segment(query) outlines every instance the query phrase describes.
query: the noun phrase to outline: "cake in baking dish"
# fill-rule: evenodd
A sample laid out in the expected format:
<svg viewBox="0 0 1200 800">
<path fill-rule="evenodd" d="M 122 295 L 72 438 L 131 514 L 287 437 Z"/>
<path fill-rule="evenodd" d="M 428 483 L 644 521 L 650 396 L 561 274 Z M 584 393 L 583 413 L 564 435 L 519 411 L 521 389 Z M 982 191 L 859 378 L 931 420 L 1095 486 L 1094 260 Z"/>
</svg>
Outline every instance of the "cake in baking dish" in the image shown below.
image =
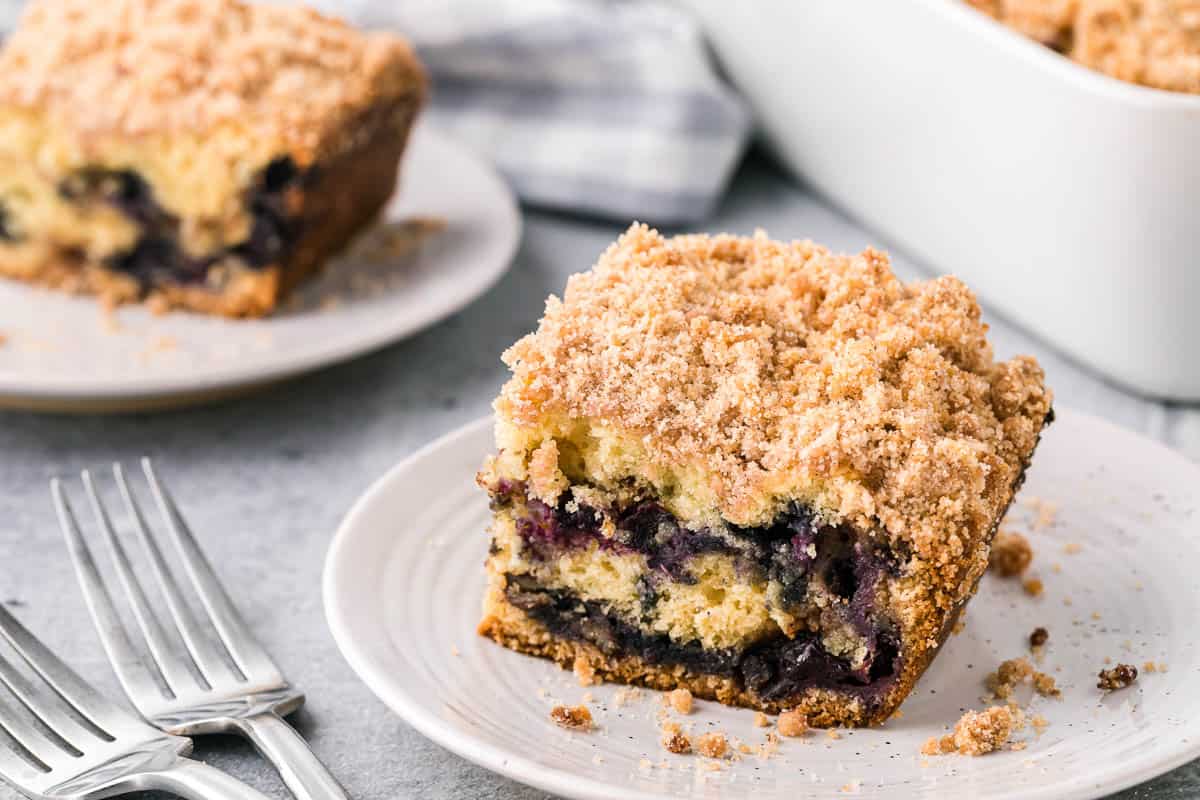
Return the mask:
<svg viewBox="0 0 1200 800">
<path fill-rule="evenodd" d="M 259 316 L 273 311 L 280 298 L 377 216 L 394 188 L 399 158 L 425 93 L 425 74 L 407 43 L 396 35 L 359 32 L 341 22 L 298 7 L 247 4 L 236 0 L 35 0 L 0 53 L 0 275 L 62 289 L 100 294 L 116 303 L 150 296 L 159 304 L 230 316 Z"/>
<path fill-rule="evenodd" d="M 1125 81 L 1176 92 L 1200 94 L 1200 5 L 1194 0 L 965 0 L 971 5 L 1021 33 L 1092 69 Z"/>
<path fill-rule="evenodd" d="M 886 254 L 836 255 L 812 243 L 705 235 L 664 236 L 635 224 L 589 270 L 570 279 L 563 299 L 550 297 L 538 328 L 503 354 L 512 374 L 495 404 L 497 450 L 478 475 L 494 509 L 481 634 L 517 651 L 550 658 L 585 675 L 662 689 L 687 688 L 696 695 L 771 712 L 798 708 L 817 726 L 881 723 L 896 709 L 935 656 L 987 567 L 990 543 L 1051 416 L 1051 399 L 1038 364 L 1029 356 L 996 363 L 972 292 L 951 276 L 906 286 L 892 274 Z"/>
</svg>

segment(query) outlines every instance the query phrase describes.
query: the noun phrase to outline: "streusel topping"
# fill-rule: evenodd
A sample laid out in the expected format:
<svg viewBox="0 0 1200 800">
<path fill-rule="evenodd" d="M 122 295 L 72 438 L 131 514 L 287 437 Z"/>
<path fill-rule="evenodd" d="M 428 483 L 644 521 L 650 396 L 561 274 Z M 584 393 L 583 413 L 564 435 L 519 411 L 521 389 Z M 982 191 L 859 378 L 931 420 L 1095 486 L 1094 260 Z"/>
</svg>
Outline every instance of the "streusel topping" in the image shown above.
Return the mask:
<svg viewBox="0 0 1200 800">
<path fill-rule="evenodd" d="M 264 135 L 301 138 L 300 145 L 317 146 L 312 140 L 376 98 L 395 97 L 423 86 L 424 76 L 406 41 L 391 34 L 359 32 L 342 22 L 303 8 L 252 4 L 234 0 L 34 0 L 0 54 L 0 101 L 61 116 L 72 128 L 85 132 L 133 135 L 176 130 L 199 132 L 233 119 Z"/>
<path fill-rule="evenodd" d="M 971 4 L 1009 26 L 1091 68 L 1122 80 L 1168 90 L 1200 94 L 1200 2 L 1196 0 L 966 0 Z"/>
<path fill-rule="evenodd" d="M 994 364 L 975 297 L 951 276 L 906 286 L 893 276 L 887 255 L 870 249 L 857 256 L 836 255 L 810 242 L 775 243 L 761 233 L 752 238 L 692 235 L 669 238 L 636 224 L 602 255 L 593 270 L 570 278 L 563 300 L 551 296 L 539 327 L 503 354 L 513 373 L 496 404 L 498 415 L 518 426 L 535 426 L 547 416 L 595 420 L 636 435 L 652 461 L 708 474 L 722 517 L 737 524 L 758 524 L 764 495 L 784 494 L 801 485 L 822 487 L 818 502 L 842 516 L 909 542 L 914 553 L 950 580 L 965 552 L 976 552 L 1033 449 L 1051 402 L 1039 365 L 1029 356 Z"/>
</svg>

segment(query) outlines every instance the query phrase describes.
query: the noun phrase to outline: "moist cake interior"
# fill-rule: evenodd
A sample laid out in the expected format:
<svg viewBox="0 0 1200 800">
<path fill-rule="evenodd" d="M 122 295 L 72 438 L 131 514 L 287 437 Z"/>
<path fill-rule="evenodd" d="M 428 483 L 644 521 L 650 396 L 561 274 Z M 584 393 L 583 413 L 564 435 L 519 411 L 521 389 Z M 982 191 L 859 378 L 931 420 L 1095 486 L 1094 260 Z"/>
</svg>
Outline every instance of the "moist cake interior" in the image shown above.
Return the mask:
<svg viewBox="0 0 1200 800">
<path fill-rule="evenodd" d="M 733 680 L 762 706 L 780 705 L 808 688 L 825 688 L 855 695 L 867 711 L 874 710 L 899 672 L 901 656 L 894 624 L 880 600 L 884 574 L 895 573 L 900 562 L 893 552 L 847 525 L 827 525 L 810 509 L 796 503 L 769 524 L 750 528 L 727 524 L 690 531 L 653 496 L 599 508 L 567 491 L 555 507 L 529 496 L 524 484 L 501 478 L 489 487 L 496 516 L 491 557 L 505 573 L 504 598 L 556 636 L 592 645 L 607 655 L 633 654 L 649 665 L 676 666 Z M 595 487 L 581 487 L 580 497 L 596 498 Z"/>
</svg>

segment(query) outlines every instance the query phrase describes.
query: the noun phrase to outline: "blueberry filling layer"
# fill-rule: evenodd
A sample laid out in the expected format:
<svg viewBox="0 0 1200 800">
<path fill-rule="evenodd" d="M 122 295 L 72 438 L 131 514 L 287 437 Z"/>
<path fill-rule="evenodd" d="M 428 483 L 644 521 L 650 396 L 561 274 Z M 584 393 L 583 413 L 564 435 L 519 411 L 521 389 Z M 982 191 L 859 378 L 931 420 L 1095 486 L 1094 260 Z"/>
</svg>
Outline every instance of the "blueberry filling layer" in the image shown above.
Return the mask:
<svg viewBox="0 0 1200 800">
<path fill-rule="evenodd" d="M 250 235 L 243 242 L 197 257 L 186 252 L 179 242 L 180 220 L 168 212 L 156 201 L 152 187 L 134 171 L 85 168 L 61 181 L 57 189 L 63 199 L 76 204 L 105 203 L 117 209 L 140 228 L 138 240 L 130 250 L 110 256 L 106 266 L 130 275 L 144 285 L 159 283 L 198 284 L 204 282 L 213 266 L 232 257 L 247 268 L 258 269 L 277 262 L 289 252 L 299 233 L 297 223 L 286 214 L 284 198 L 286 191 L 304 177 L 289 156 L 274 159 L 263 169 L 245 196 L 244 201 L 252 219 Z"/>
<path fill-rule="evenodd" d="M 734 679 L 741 687 L 764 702 L 785 702 L 809 688 L 833 689 L 858 695 L 869 710 L 879 705 L 900 670 L 900 651 L 893 633 L 881 629 L 875 636 L 870 659 L 857 670 L 844 658 L 831 654 L 823 647 L 817 634 L 802 632 L 794 638 L 780 636 L 744 649 L 706 649 L 696 642 L 679 643 L 664 634 L 648 633 L 605 611 L 603 604 L 581 599 L 567 592 L 542 588 L 527 576 L 508 576 L 506 599 L 560 638 L 590 643 L 609 656 L 634 656 L 652 665 L 679 665 L 696 672 Z"/>
<path fill-rule="evenodd" d="M 698 555 L 716 553 L 734 557 L 739 571 L 750 579 L 769 579 L 781 587 L 781 601 L 786 605 L 803 603 L 810 581 L 819 576 L 825 590 L 853 605 L 870 602 L 875 583 L 883 573 L 898 574 L 905 559 L 887 547 L 871 543 L 847 526 L 825 525 L 806 507 L 796 503 L 767 526 L 755 527 L 725 526 L 720 532 L 685 529 L 665 507 L 649 499 L 624 508 L 601 510 L 573 501 L 566 495 L 555 508 L 526 495 L 524 485 L 506 480 L 492 490 L 493 508 L 510 507 L 515 511 L 517 530 L 532 557 L 548 561 L 564 550 L 585 547 L 594 542 L 604 549 L 644 555 L 656 578 L 692 584 L 689 562 Z M 612 535 L 605 535 L 601 524 L 607 515 L 613 523 Z"/>
</svg>

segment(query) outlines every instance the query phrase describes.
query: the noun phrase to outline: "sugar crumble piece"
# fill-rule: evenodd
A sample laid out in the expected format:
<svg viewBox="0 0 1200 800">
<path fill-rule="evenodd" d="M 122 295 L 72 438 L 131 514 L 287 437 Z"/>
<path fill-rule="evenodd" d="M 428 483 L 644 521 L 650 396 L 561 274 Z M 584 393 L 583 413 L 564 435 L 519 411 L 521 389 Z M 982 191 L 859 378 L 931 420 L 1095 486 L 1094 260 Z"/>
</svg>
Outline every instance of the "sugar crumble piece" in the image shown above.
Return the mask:
<svg viewBox="0 0 1200 800">
<path fill-rule="evenodd" d="M 594 701 L 594 695 L 590 692 L 586 692 L 581 696 L 581 701 L 586 704 Z"/>
<path fill-rule="evenodd" d="M 4 347 L 8 342 L 8 336 L 0 331 L 0 347 Z"/>
<path fill-rule="evenodd" d="M 1033 551 L 1027 539 L 1021 534 L 1007 529 L 1001 528 L 996 534 L 992 544 L 989 560 L 989 565 L 992 571 L 1002 577 L 1015 577 L 1021 575 L 1029 566 L 1033 558 Z"/>
<path fill-rule="evenodd" d="M 452 645 L 450 651 L 451 655 L 454 657 L 458 657 L 462 654 L 459 649 L 456 645 Z"/>
<path fill-rule="evenodd" d="M 692 752 L 692 743 L 687 734 L 683 732 L 677 724 L 669 723 L 663 726 L 661 742 L 663 747 L 670 752 L 676 754 L 686 754 Z"/>
<path fill-rule="evenodd" d="M 835 729 L 830 728 L 827 732 L 827 738 L 834 740 L 840 740 L 842 737 L 840 733 Z"/>
<path fill-rule="evenodd" d="M 589 709 L 584 705 L 569 707 L 559 705 L 553 708 L 550 713 L 551 719 L 560 726 L 572 730 L 587 730 L 592 728 L 593 720 Z"/>
<path fill-rule="evenodd" d="M 1037 714 L 1030 719 L 1030 724 L 1039 736 L 1049 724 L 1048 720 L 1041 714 Z"/>
<path fill-rule="evenodd" d="M 1022 503 L 1034 512 L 1035 516 L 1031 527 L 1036 530 L 1052 526 L 1055 521 L 1058 509 L 1057 504 L 1034 496 L 1023 498 Z"/>
<path fill-rule="evenodd" d="M 1046 628 L 1039 626 L 1032 631 L 1029 637 L 1030 648 L 1040 648 L 1044 646 L 1048 640 L 1049 634 Z"/>
<path fill-rule="evenodd" d="M 1145 661 L 1142 667 L 1142 671 L 1146 673 L 1154 673 L 1158 670 L 1155 662 L 1151 661 Z"/>
<path fill-rule="evenodd" d="M 670 706 L 678 713 L 687 715 L 691 713 L 693 705 L 693 697 L 691 691 L 685 688 L 681 688 L 669 692 L 667 696 Z"/>
<path fill-rule="evenodd" d="M 777 721 L 777 729 L 780 734 L 787 737 L 796 737 L 804 735 L 809 728 L 808 719 L 806 715 L 795 709 L 791 709 L 781 713 Z"/>
<path fill-rule="evenodd" d="M 1014 688 L 1032 677 L 1035 669 L 1026 658 L 1016 658 L 1007 660 L 1001 663 L 996 671 L 986 676 L 985 681 L 986 688 L 997 698 L 1006 699 L 1010 697 Z"/>
<path fill-rule="evenodd" d="M 1106 692 L 1116 691 L 1128 687 L 1134 683 L 1138 676 L 1138 669 L 1130 664 L 1119 663 L 1114 667 L 1100 671 L 1097 687 Z"/>
<path fill-rule="evenodd" d="M 580 686 L 590 686 L 597 683 L 595 676 L 595 670 L 587 659 L 582 656 L 578 656 L 574 659 L 573 666 L 573 672 Z"/>
<path fill-rule="evenodd" d="M 697 752 L 701 755 L 710 758 L 723 758 L 726 754 L 728 750 L 728 741 L 725 735 L 720 732 L 713 731 L 704 734 L 697 738 L 695 745 Z"/>
<path fill-rule="evenodd" d="M 760 711 L 756 711 L 754 717 L 753 722 L 756 727 L 769 727 L 770 721 L 766 714 Z"/>
<path fill-rule="evenodd" d="M 1054 677 L 1043 672 L 1035 671 L 1032 677 L 1033 688 L 1039 695 L 1047 697 L 1061 697 L 1061 691 L 1057 686 L 1056 681 Z"/>
<path fill-rule="evenodd" d="M 1024 581 L 1022 585 L 1025 593 L 1033 597 L 1040 597 L 1044 592 L 1044 585 L 1041 579 L 1035 578 L 1029 578 Z"/>
<path fill-rule="evenodd" d="M 1064 554 L 1072 555 L 1080 553 L 1083 550 L 1082 545 L 1076 542 L 1069 542 L 1064 545 L 1063 550 Z"/>
<path fill-rule="evenodd" d="M 1022 714 L 1018 708 L 1015 712 L 1007 706 L 992 706 L 982 711 L 968 711 L 958 721 L 952 734 L 927 740 L 920 751 L 923 755 L 937 755 L 953 753 L 970 756 L 980 756 L 1000 749 L 1008 742 L 1011 735 L 1022 723 Z"/>
<path fill-rule="evenodd" d="M 655 765 L 653 762 L 646 758 L 641 758 L 639 761 L 639 769 L 646 770 L 653 769 Z"/>
</svg>

